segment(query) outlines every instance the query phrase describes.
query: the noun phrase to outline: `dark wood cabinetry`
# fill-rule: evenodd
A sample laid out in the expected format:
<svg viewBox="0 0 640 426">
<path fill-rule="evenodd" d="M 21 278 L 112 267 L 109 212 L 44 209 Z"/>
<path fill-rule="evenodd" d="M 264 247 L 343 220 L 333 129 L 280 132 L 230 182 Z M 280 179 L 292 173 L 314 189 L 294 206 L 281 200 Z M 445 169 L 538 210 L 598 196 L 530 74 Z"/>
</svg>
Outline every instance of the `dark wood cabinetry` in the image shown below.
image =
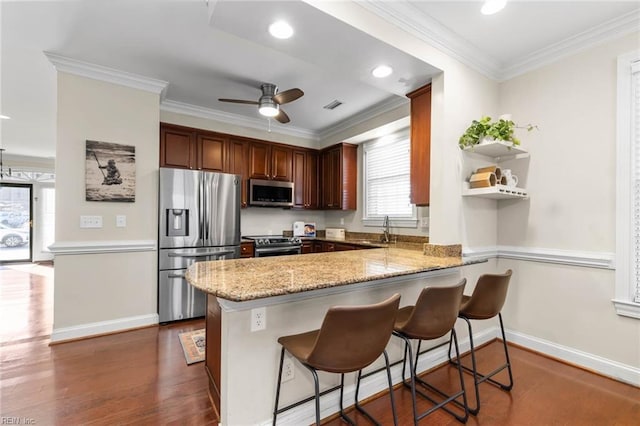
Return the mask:
<svg viewBox="0 0 640 426">
<path fill-rule="evenodd" d="M 266 179 L 284 181 L 292 181 L 292 149 L 284 146 L 275 144 L 251 141 L 249 147 L 249 178 Z"/>
<path fill-rule="evenodd" d="M 216 296 L 207 293 L 206 329 L 205 364 L 205 368 L 208 378 L 208 390 L 209 396 L 216 414 L 219 419 L 220 407 L 221 369 L 221 309 Z"/>
<path fill-rule="evenodd" d="M 301 247 L 301 254 L 306 254 L 315 252 L 314 251 L 314 242 L 312 241 L 303 241 Z"/>
<path fill-rule="evenodd" d="M 317 151 L 311 150 L 293 150 L 293 168 L 294 196 L 294 208 L 315 209 L 319 208 L 318 168 L 318 155 Z"/>
<path fill-rule="evenodd" d="M 195 165 L 196 158 L 195 133 L 192 131 L 179 128 L 162 125 L 160 135 L 160 167 L 166 167 L 190 169 Z"/>
<path fill-rule="evenodd" d="M 321 168 L 322 176 L 322 201 L 321 205 L 323 209 L 330 209 L 353 210 L 357 209 L 357 146 L 349 144 L 343 143 L 324 149 L 321 154 L 322 164 Z"/>
<path fill-rule="evenodd" d="M 241 258 L 249 258 L 254 257 L 255 253 L 254 247 L 254 243 L 252 241 L 250 242 L 241 242 L 241 246 L 240 255 Z"/>
<path fill-rule="evenodd" d="M 242 139 L 231 137 L 228 144 L 228 159 L 226 171 L 229 173 L 236 174 L 241 176 L 241 207 L 246 208 L 248 204 L 248 159 L 249 145 L 247 141 Z"/>
<path fill-rule="evenodd" d="M 162 123 L 160 135 L 160 166 L 165 167 L 191 169 L 219 172 L 225 171 L 227 144 L 226 135 Z"/>
<path fill-rule="evenodd" d="M 197 155 L 197 168 L 203 170 L 221 172 L 225 172 L 226 170 L 225 158 L 227 149 L 227 138 L 204 134 L 198 134 L 197 139 L 196 152 L 200 155 Z"/>
<path fill-rule="evenodd" d="M 191 169 L 229 173 L 240 175 L 242 192 L 241 204 L 243 208 L 248 206 L 248 182 L 249 178 L 294 182 L 294 208 L 303 209 L 322 209 L 353 210 L 357 209 L 357 146 L 344 143 L 338 144 L 321 151 L 293 146 L 164 123 L 160 123 L 160 167 Z"/>
<path fill-rule="evenodd" d="M 411 202 L 416 205 L 421 206 L 428 206 L 430 197 L 430 146 L 431 124 L 431 83 L 406 95 L 411 101 L 411 163 L 410 168 L 411 196 Z"/>
</svg>

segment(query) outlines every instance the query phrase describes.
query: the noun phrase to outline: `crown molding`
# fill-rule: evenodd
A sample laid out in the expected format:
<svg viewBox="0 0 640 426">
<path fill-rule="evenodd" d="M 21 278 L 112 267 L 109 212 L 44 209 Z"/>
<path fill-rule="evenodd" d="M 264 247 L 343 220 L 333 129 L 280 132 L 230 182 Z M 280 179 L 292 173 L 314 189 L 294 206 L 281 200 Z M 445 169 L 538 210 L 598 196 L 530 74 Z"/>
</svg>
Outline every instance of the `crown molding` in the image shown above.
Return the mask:
<svg viewBox="0 0 640 426">
<path fill-rule="evenodd" d="M 176 101 L 166 99 L 161 102 L 160 107 L 160 111 L 170 112 L 218 121 L 239 126 L 262 130 L 266 130 L 266 121 L 263 119 L 253 118 L 212 109 Z M 318 133 L 310 130 L 289 126 L 279 125 L 272 122 L 271 127 L 272 131 L 282 134 L 309 139 L 316 141 L 318 140 Z"/>
<path fill-rule="evenodd" d="M 639 31 L 640 27 L 640 10 L 636 10 L 606 22 L 576 35 L 527 55 L 510 66 L 503 69 L 501 72 L 500 80 L 505 81 L 561 59 L 568 56 L 605 42 L 611 40 Z"/>
<path fill-rule="evenodd" d="M 398 96 L 393 96 L 375 105 L 336 124 L 326 128 L 319 133 L 320 140 L 324 140 L 339 133 L 347 130 L 362 123 L 400 107 L 409 105 L 409 100 Z"/>
<path fill-rule="evenodd" d="M 496 59 L 489 57 L 465 39 L 461 37 L 433 18 L 414 6 L 409 1 L 391 1 L 364 0 L 357 2 L 360 6 L 399 28 L 404 30 L 429 44 L 448 55 L 492 79 L 500 80 L 502 64 Z"/>
<path fill-rule="evenodd" d="M 44 54 L 53 65 L 58 72 L 65 72 L 71 74 L 120 85 L 153 93 L 159 95 L 162 101 L 164 97 L 169 83 L 165 81 L 151 78 L 99 65 L 97 65 L 47 52 L 45 50 Z"/>
<path fill-rule="evenodd" d="M 498 81 L 504 81 L 526 73 L 566 57 L 607 41 L 638 31 L 640 27 L 640 10 L 636 10 L 606 22 L 562 41 L 551 45 L 527 55 L 517 60 L 507 67 L 495 58 L 489 58 L 471 43 L 446 27 L 407 1 L 389 1 L 363 0 L 357 3 L 362 7 L 399 28 L 404 30 L 488 77 Z"/>
</svg>

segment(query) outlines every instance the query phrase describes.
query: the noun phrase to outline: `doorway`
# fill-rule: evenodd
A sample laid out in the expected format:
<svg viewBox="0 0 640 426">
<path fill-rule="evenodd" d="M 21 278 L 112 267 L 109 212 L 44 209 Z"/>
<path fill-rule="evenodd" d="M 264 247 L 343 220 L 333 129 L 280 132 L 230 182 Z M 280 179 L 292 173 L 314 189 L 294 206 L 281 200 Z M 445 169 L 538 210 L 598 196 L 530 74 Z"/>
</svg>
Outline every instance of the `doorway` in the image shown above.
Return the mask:
<svg viewBox="0 0 640 426">
<path fill-rule="evenodd" d="M 32 184 L 7 183 L 3 182 L 0 185 L 0 263 L 15 262 L 31 262 L 32 258 Z"/>
</svg>

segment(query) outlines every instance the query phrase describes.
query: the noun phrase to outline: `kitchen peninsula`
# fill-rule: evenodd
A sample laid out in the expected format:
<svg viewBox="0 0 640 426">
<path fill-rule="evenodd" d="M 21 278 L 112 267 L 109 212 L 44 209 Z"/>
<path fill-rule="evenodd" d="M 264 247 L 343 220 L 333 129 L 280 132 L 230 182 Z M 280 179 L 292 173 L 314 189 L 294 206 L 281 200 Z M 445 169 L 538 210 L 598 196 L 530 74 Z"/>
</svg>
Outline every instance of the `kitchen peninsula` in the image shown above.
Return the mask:
<svg viewBox="0 0 640 426">
<path fill-rule="evenodd" d="M 298 333 L 318 328 L 327 309 L 335 305 L 354 305 L 378 302 L 395 293 L 402 294 L 401 306 L 414 303 L 419 291 L 426 285 L 442 285 L 454 283 L 460 278 L 460 267 L 466 264 L 460 257 L 460 246 L 453 246 L 453 254 L 445 249 L 442 257 L 426 255 L 421 251 L 396 248 L 392 246 L 385 248 L 275 257 L 240 259 L 194 263 L 185 275 L 190 284 L 208 294 L 206 371 L 209 377 L 210 396 L 223 424 L 267 424 L 271 416 L 279 353 L 277 338 L 283 335 Z M 305 369 L 297 369 L 294 379 L 282 385 L 281 404 L 287 404 L 311 393 L 310 377 Z M 305 405 L 282 415 L 278 420 L 284 423 L 306 422 Z M 251 311 L 255 309 L 262 309 L 262 329 L 252 332 L 256 328 Z M 368 386 L 364 383 L 362 398 L 379 391 L 373 378 Z M 391 340 L 389 353 L 395 359 L 400 358 L 400 343 Z M 334 385 L 335 378 L 321 376 L 321 386 L 325 388 Z M 329 408 L 330 403 L 323 403 L 324 408 Z"/>
</svg>

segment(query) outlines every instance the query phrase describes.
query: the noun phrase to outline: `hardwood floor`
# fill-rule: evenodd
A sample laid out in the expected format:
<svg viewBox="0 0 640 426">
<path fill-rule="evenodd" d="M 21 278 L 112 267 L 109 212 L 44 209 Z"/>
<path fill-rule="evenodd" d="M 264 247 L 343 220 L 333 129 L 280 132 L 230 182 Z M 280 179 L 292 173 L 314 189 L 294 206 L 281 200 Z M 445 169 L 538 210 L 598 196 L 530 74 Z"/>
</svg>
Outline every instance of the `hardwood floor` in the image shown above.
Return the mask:
<svg viewBox="0 0 640 426">
<path fill-rule="evenodd" d="M 0 423 L 9 416 L 30 419 L 38 425 L 116 425 L 139 424 L 202 425 L 215 424 L 215 417 L 207 396 L 207 382 L 203 363 L 186 366 L 177 336 L 178 332 L 202 328 L 205 322 L 200 320 L 159 327 L 152 327 L 113 335 L 49 346 L 49 338 L 52 322 L 52 269 L 43 266 L 13 265 L 0 267 Z M 482 410 L 477 417 L 470 417 L 468 425 L 637 425 L 640 418 L 640 389 L 605 378 L 512 346 L 510 350 L 516 384 L 509 394 L 487 384 L 481 385 Z M 392 424 L 388 394 L 367 403 L 365 407 L 384 424 Z M 445 390 L 454 388 L 457 371 L 445 366 L 427 376 L 427 380 Z M 412 424 L 410 393 L 398 387 L 395 392 L 401 425 Z M 492 343 L 478 351 L 480 368 L 488 371 L 487 362 L 495 362 L 500 353 L 500 344 Z M 422 420 L 421 424 L 460 425 L 455 419 L 440 410 Z M 465 374 L 467 387 L 473 399 L 471 377 Z M 362 416 L 352 413 L 360 424 L 369 424 Z M 325 422 L 329 425 L 345 424 L 336 418 Z M 419 409 L 427 408 L 429 404 L 421 400 Z"/>
<path fill-rule="evenodd" d="M 207 381 L 203 362 L 187 366 L 178 339 L 178 332 L 204 328 L 204 320 L 178 323 L 170 326 L 152 327 L 123 333 L 49 346 L 49 338 L 52 322 L 52 269 L 22 265 L 0 267 L 0 423 L 4 424 L 2 419 L 15 416 L 32 420 L 38 425 L 97 425 L 156 424 L 199 425 L 216 424 L 207 394 Z"/>
</svg>

